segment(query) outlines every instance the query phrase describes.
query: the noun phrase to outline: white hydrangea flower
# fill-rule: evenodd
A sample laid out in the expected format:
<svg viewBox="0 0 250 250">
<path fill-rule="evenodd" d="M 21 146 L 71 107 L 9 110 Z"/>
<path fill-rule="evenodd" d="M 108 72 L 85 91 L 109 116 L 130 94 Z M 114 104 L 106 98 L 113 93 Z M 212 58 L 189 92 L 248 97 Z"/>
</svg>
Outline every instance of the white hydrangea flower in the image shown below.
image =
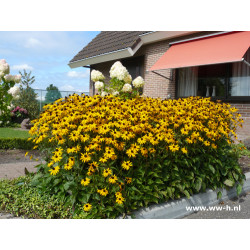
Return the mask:
<svg viewBox="0 0 250 250">
<path fill-rule="evenodd" d="M 8 74 L 4 76 L 5 81 L 7 82 L 14 81 L 14 76 L 9 74 Z"/>
<path fill-rule="evenodd" d="M 126 85 L 125 83 L 122 89 L 123 92 L 128 92 L 132 91 L 132 86 L 130 84 L 126 83 Z"/>
<path fill-rule="evenodd" d="M 123 67 L 122 63 L 120 61 L 116 61 L 112 66 L 110 70 L 112 71 L 113 70 L 116 68 Z"/>
<path fill-rule="evenodd" d="M 133 80 L 132 84 L 135 88 L 139 88 L 144 86 L 145 83 L 143 78 L 140 76 L 139 76 Z"/>
<path fill-rule="evenodd" d="M 4 72 L 0 71 L 0 78 L 1 78 L 5 75 Z"/>
<path fill-rule="evenodd" d="M 15 99 L 16 100 L 20 98 L 20 95 L 16 95 L 12 97 Z"/>
<path fill-rule="evenodd" d="M 99 80 L 103 80 L 106 78 L 104 76 L 100 71 L 96 70 L 92 70 L 91 73 L 91 80 L 94 82 L 101 81 Z"/>
<path fill-rule="evenodd" d="M 3 64 L 7 63 L 5 59 L 0 59 L 0 64 Z"/>
<path fill-rule="evenodd" d="M 7 64 L 6 62 L 3 58 L 1 61 L 0 59 L 0 72 L 3 72 L 5 74 L 9 74 L 10 70 L 8 62 Z"/>
<path fill-rule="evenodd" d="M 128 74 L 124 79 L 125 83 L 129 83 L 129 85 L 132 81 L 132 78 L 130 74 Z"/>
<path fill-rule="evenodd" d="M 104 91 L 102 91 L 101 96 L 103 97 L 107 95 L 108 95 L 108 93 Z"/>
<path fill-rule="evenodd" d="M 95 89 L 97 89 L 98 90 L 103 88 L 104 87 L 104 83 L 99 81 L 98 81 L 96 82 L 95 83 Z"/>
<path fill-rule="evenodd" d="M 13 110 L 14 109 L 14 105 L 12 104 L 9 106 L 7 106 L 8 111 L 9 110 Z"/>
<path fill-rule="evenodd" d="M 110 77 L 112 78 L 116 78 L 120 80 L 123 80 L 127 78 L 129 74 L 127 70 L 121 63 L 122 62 L 116 61 L 118 62 L 115 62 L 112 66 L 110 70 Z"/>
<path fill-rule="evenodd" d="M 14 76 L 14 80 L 16 83 L 20 83 L 21 79 L 21 75 L 19 74 L 20 75 L 16 75 Z"/>
<path fill-rule="evenodd" d="M 112 95 L 116 96 L 120 94 L 118 91 L 114 91 L 113 90 Z"/>
<path fill-rule="evenodd" d="M 11 88 L 8 90 L 9 95 L 10 94 L 15 98 L 17 98 L 18 94 L 19 96 L 20 90 L 18 86 L 15 86 Z"/>
</svg>

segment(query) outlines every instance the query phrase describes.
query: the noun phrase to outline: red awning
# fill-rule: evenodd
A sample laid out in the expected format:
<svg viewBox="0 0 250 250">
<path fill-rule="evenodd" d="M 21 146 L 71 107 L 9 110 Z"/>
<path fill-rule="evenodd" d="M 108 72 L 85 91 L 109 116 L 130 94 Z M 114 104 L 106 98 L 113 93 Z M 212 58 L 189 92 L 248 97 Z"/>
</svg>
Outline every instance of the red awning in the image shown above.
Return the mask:
<svg viewBox="0 0 250 250">
<path fill-rule="evenodd" d="M 213 64 L 224 63 L 237 62 L 241 61 L 244 55 L 250 46 L 250 31 L 244 32 L 236 32 L 224 34 L 219 35 L 180 43 L 172 45 L 167 51 L 149 70 L 152 71 L 163 69 L 179 68 Z"/>
</svg>

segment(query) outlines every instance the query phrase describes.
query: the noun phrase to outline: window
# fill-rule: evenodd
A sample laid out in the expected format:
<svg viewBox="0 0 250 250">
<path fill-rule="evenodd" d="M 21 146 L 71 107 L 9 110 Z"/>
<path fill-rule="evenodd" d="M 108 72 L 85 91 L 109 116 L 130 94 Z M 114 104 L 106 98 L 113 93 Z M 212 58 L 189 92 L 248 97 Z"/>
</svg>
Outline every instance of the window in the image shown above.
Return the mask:
<svg viewBox="0 0 250 250">
<path fill-rule="evenodd" d="M 137 77 L 140 76 L 144 78 L 144 56 L 139 56 L 141 57 L 137 57 L 130 59 L 126 59 L 122 61 L 123 67 L 124 65 L 127 69 L 133 80 Z M 139 91 L 140 94 L 144 93 L 143 92 L 143 88 L 140 88 Z"/>
<path fill-rule="evenodd" d="M 221 99 L 243 99 L 250 100 L 250 67 L 243 62 L 238 62 L 236 63 L 218 64 L 178 69 L 178 88 L 177 93 L 178 97 L 199 96 L 216 98 Z M 246 61 L 250 62 L 250 49 L 244 57 Z"/>
<path fill-rule="evenodd" d="M 238 62 L 240 63 L 234 63 L 232 66 L 232 74 L 230 75 L 229 82 L 229 95 L 233 97 L 234 96 L 250 96 L 250 66 L 242 62 Z M 250 62 L 250 50 L 249 50 L 244 57 L 247 62 Z"/>
<path fill-rule="evenodd" d="M 139 56 L 141 57 L 137 57 L 130 59 L 125 59 L 121 61 L 123 65 L 124 66 L 125 66 L 132 77 L 132 79 L 134 79 L 139 76 L 143 76 L 144 70 L 143 72 L 144 58 L 143 56 Z"/>
</svg>

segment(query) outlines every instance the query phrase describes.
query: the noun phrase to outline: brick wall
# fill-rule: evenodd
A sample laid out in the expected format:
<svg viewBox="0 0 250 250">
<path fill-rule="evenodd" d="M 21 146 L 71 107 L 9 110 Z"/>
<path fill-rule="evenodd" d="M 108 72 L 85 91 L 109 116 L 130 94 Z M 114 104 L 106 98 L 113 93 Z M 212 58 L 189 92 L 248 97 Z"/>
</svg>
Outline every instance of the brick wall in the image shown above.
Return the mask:
<svg viewBox="0 0 250 250">
<path fill-rule="evenodd" d="M 173 81 L 170 81 L 170 80 L 156 74 L 148 71 L 159 59 L 167 50 L 169 47 L 169 41 L 164 41 L 162 42 L 147 45 L 144 49 L 145 53 L 145 59 L 144 72 L 145 84 L 143 92 L 146 96 L 148 96 L 156 98 L 162 98 L 164 99 L 169 97 L 174 98 L 175 98 L 175 71 L 173 70 L 160 70 L 156 72 L 168 78 L 173 78 Z"/>
<path fill-rule="evenodd" d="M 233 106 L 238 109 L 238 111 L 242 116 L 242 118 L 245 118 L 250 119 L 250 104 L 248 103 L 230 103 L 231 106 Z"/>
</svg>

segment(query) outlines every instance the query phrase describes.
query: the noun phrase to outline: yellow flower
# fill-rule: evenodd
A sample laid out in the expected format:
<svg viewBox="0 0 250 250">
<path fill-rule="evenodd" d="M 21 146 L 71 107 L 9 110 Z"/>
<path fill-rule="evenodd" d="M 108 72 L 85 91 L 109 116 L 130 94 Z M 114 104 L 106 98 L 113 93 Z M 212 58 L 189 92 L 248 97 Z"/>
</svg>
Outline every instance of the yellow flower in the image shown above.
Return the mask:
<svg viewBox="0 0 250 250">
<path fill-rule="evenodd" d="M 47 164 L 48 166 L 49 167 L 50 167 L 56 162 L 52 161 Z"/>
<path fill-rule="evenodd" d="M 30 158 L 31 161 L 33 159 L 33 155 L 31 155 Z"/>
<path fill-rule="evenodd" d="M 173 152 L 175 152 L 179 150 L 179 146 L 177 145 L 176 145 L 173 144 L 169 146 L 169 149 Z"/>
<path fill-rule="evenodd" d="M 25 158 L 27 156 L 29 152 L 26 152 L 25 154 Z"/>
<path fill-rule="evenodd" d="M 128 184 L 132 183 L 132 178 L 128 177 L 124 177 L 126 178 L 127 185 Z"/>
<path fill-rule="evenodd" d="M 186 148 L 185 147 L 180 150 L 185 154 L 189 153 L 188 152 Z"/>
<path fill-rule="evenodd" d="M 81 153 L 80 161 L 81 160 L 83 162 L 89 162 L 91 160 L 91 156 L 89 154 L 85 153 L 86 154 Z"/>
<path fill-rule="evenodd" d="M 109 183 L 113 184 L 116 183 L 116 182 L 118 179 L 116 175 L 114 175 L 109 178 Z"/>
<path fill-rule="evenodd" d="M 116 192 L 115 195 L 117 197 L 122 197 L 122 193 L 120 192 Z"/>
<path fill-rule="evenodd" d="M 50 158 L 55 162 L 60 162 L 62 158 L 63 157 L 57 154 L 54 155 Z"/>
<path fill-rule="evenodd" d="M 104 157 L 103 157 L 98 160 L 103 163 L 104 163 L 108 161 L 108 159 Z"/>
<path fill-rule="evenodd" d="M 133 158 L 136 157 L 136 156 L 138 152 L 138 150 L 134 148 L 131 148 L 127 150 L 126 153 L 130 158 L 133 157 Z"/>
<path fill-rule="evenodd" d="M 123 204 L 123 203 L 125 199 L 121 196 L 120 196 L 116 198 L 116 202 L 119 204 Z"/>
<path fill-rule="evenodd" d="M 85 186 L 89 185 L 90 181 L 90 179 L 86 177 L 84 181 L 84 179 L 81 180 L 81 185 Z"/>
<path fill-rule="evenodd" d="M 89 211 L 91 210 L 92 206 L 92 205 L 88 203 L 83 206 L 84 211 L 88 212 Z"/>
<path fill-rule="evenodd" d="M 56 175 L 59 171 L 60 167 L 59 169 L 59 166 L 57 166 L 49 170 L 51 175 Z"/>
<path fill-rule="evenodd" d="M 122 164 L 123 169 L 127 170 L 131 169 L 129 168 L 133 166 L 132 162 L 128 161 L 124 161 Z"/>
<path fill-rule="evenodd" d="M 149 148 L 148 151 L 151 153 L 155 153 L 157 151 L 153 148 Z"/>
<path fill-rule="evenodd" d="M 103 176 L 106 177 L 112 174 L 112 172 L 110 168 L 108 168 L 103 171 Z"/>
<path fill-rule="evenodd" d="M 98 189 L 97 191 L 100 195 L 105 196 L 107 196 L 108 192 L 109 191 L 105 188 L 103 189 Z"/>
</svg>

